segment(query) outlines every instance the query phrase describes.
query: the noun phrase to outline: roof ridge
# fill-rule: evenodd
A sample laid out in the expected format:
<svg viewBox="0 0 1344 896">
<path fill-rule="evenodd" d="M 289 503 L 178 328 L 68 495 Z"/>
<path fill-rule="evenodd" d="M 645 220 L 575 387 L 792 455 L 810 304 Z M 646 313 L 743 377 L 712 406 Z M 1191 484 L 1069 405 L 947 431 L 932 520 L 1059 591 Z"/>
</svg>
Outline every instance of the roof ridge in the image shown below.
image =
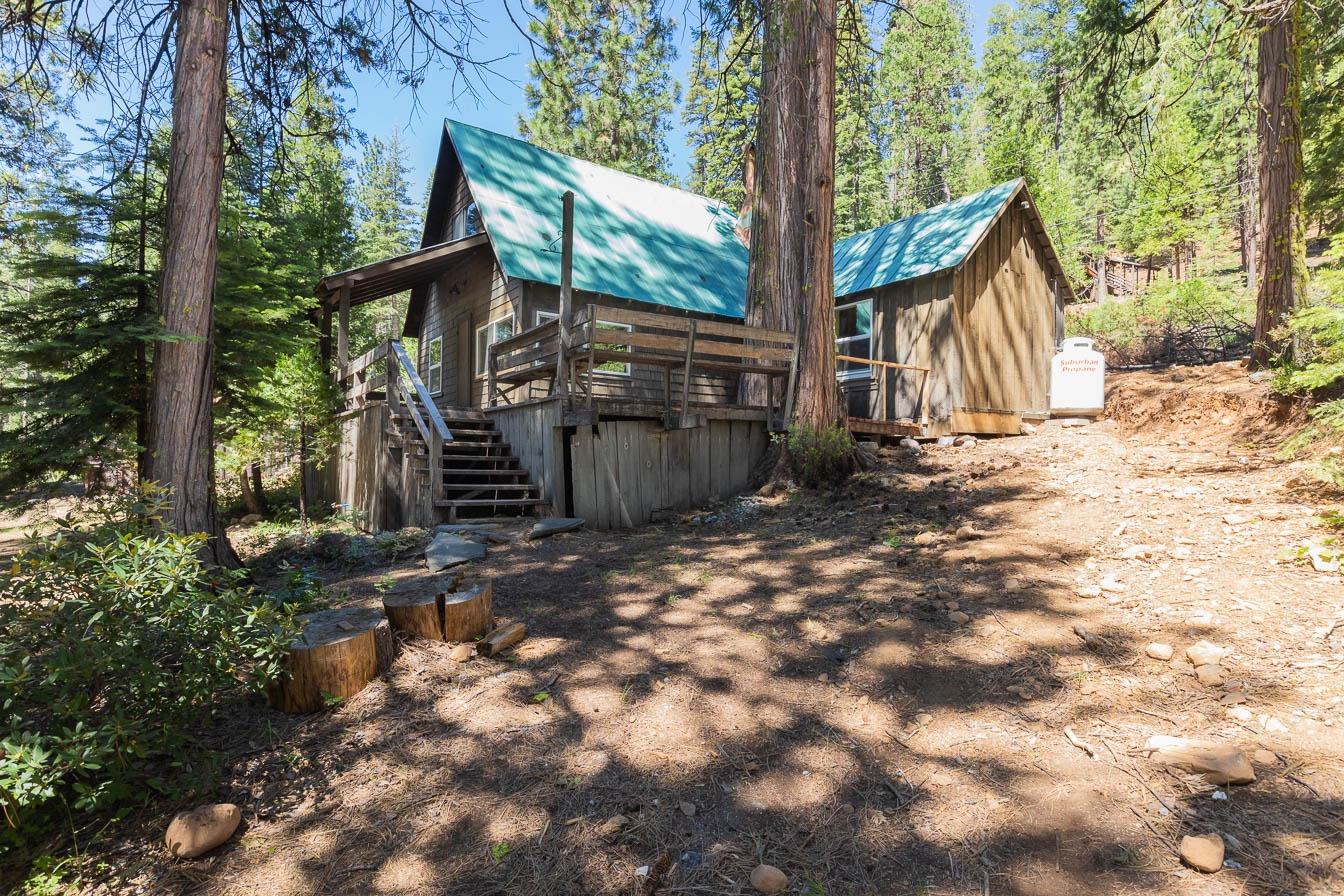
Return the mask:
<svg viewBox="0 0 1344 896">
<path fill-rule="evenodd" d="M 682 187 L 638 175 L 571 154 L 548 148 L 518 136 L 503 133 L 456 119 L 445 117 L 445 126 L 452 124 L 492 134 L 533 148 L 546 153 L 565 158 L 584 165 L 590 165 L 633 180 L 682 193 L 727 209 L 732 214 L 732 208 L 725 201 L 703 195 Z"/>
<path fill-rule="evenodd" d="M 1025 180 L 1020 176 L 997 183 L 972 193 L 966 194 L 925 209 L 853 234 L 836 241 L 836 245 L 895 226 L 921 216 L 932 214 L 952 205 L 969 201 L 986 193 L 1003 188 L 1011 184 L 1017 184 Z"/>
</svg>

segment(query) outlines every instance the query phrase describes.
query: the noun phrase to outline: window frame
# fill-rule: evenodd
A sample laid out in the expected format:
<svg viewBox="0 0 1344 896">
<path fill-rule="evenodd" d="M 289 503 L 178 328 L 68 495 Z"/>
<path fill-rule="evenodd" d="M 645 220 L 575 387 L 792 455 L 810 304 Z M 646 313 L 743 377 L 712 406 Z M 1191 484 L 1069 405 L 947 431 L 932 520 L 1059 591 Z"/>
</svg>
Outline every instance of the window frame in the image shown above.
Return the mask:
<svg viewBox="0 0 1344 896">
<path fill-rule="evenodd" d="M 488 353 L 490 346 L 502 340 L 498 338 L 494 338 L 482 345 L 481 340 L 482 331 L 489 331 L 493 332 L 492 328 L 505 321 L 509 321 L 511 325 L 511 334 L 503 339 L 511 338 L 518 333 L 516 316 L 510 312 L 490 320 L 485 324 L 475 328 L 473 344 L 473 350 L 476 355 L 473 366 L 475 378 L 479 380 L 488 377 Z"/>
<path fill-rule="evenodd" d="M 867 340 L 868 346 L 866 356 L 869 361 L 873 360 L 873 299 L 870 297 L 835 306 L 833 317 L 834 346 L 837 355 L 847 355 L 853 357 L 866 357 L 852 351 L 844 350 L 841 346 L 861 340 Z M 838 318 L 841 312 L 848 309 L 854 308 L 868 304 L 868 331 L 851 336 L 839 336 Z M 856 365 L 853 369 L 842 371 L 837 367 L 836 376 L 838 381 L 843 382 L 872 379 L 874 365 Z"/>
<path fill-rule="evenodd" d="M 432 396 L 438 396 L 442 394 L 443 388 L 443 370 L 444 366 L 443 345 L 443 337 L 441 333 L 426 342 L 425 357 L 425 374 L 424 381 L 427 389 Z M 437 362 L 432 361 L 436 345 L 438 350 L 438 358 Z M 435 382 L 437 373 L 437 387 Z"/>
<path fill-rule="evenodd" d="M 480 232 L 479 217 L 479 208 L 476 202 L 472 201 L 465 206 L 457 210 L 450 219 L 448 241 L 454 241 L 473 236 Z M 476 213 L 477 221 L 476 229 L 469 230 L 473 209 Z"/>
<path fill-rule="evenodd" d="M 604 366 L 608 364 L 617 364 L 621 362 L 608 361 L 598 366 L 597 370 L 602 373 L 628 378 L 633 376 L 632 366 L 630 362 L 625 362 L 621 371 Z M 558 320 L 560 313 L 543 309 L 537 309 L 535 313 L 536 327 L 552 320 Z M 633 325 L 608 321 L 603 321 L 599 318 L 598 323 L 610 328 L 614 328 L 633 333 L 634 329 Z"/>
</svg>

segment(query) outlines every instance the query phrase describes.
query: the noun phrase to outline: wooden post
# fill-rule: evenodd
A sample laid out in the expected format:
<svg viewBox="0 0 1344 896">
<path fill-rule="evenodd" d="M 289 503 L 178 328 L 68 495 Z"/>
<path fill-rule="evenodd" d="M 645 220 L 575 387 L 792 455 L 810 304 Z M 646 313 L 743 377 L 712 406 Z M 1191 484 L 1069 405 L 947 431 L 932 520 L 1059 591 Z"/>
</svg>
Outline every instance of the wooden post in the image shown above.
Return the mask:
<svg viewBox="0 0 1344 896">
<path fill-rule="evenodd" d="M 564 397 L 569 389 L 567 361 L 570 348 L 570 340 L 574 222 L 574 192 L 566 191 L 562 196 L 561 282 L 559 297 L 556 373 L 555 393 Z"/>
<path fill-rule="evenodd" d="M 385 363 L 386 375 L 385 391 L 386 403 L 390 414 L 394 416 L 399 415 L 399 394 L 400 364 L 390 341 L 385 345 L 386 353 Z"/>
<path fill-rule="evenodd" d="M 697 331 L 696 319 L 690 319 L 688 328 L 687 345 L 683 370 L 683 379 L 681 401 L 681 413 L 680 424 L 681 428 L 686 428 L 688 424 L 689 391 L 692 372 L 692 364 Z"/>
<path fill-rule="evenodd" d="M 337 345 L 337 360 L 338 366 L 343 368 L 349 361 L 349 327 L 350 305 L 350 288 L 348 283 L 342 285 L 339 297 Z"/>
<path fill-rule="evenodd" d="M 497 386 L 496 382 L 497 356 L 494 343 L 487 345 L 487 372 L 486 405 L 490 407 L 497 406 L 496 395 Z"/>
<path fill-rule="evenodd" d="M 589 353 L 587 372 L 587 387 L 588 397 L 587 406 L 590 411 L 593 406 L 596 340 L 597 320 L 596 306 L 590 303 L 587 307 L 588 311 L 588 322 L 587 320 Z"/>
</svg>

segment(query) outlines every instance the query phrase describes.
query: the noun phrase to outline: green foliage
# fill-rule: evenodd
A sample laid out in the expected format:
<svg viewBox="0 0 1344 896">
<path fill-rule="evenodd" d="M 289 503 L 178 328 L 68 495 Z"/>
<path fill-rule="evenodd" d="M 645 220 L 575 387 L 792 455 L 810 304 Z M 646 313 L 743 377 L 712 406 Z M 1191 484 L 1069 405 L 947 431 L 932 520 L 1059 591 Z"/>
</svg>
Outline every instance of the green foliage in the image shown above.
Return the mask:
<svg viewBox="0 0 1344 896">
<path fill-rule="evenodd" d="M 691 153 L 691 170 L 688 188 L 693 192 L 726 202 L 736 209 L 741 207 L 744 197 L 744 147 L 756 139 L 760 66 L 760 36 L 753 16 L 738 21 L 735 9 L 715 15 L 710 8 L 711 18 L 696 34 L 683 117 Z"/>
<path fill-rule="evenodd" d="M 880 81 L 884 102 L 890 106 L 889 166 L 892 179 L 891 198 L 897 217 L 910 215 L 965 193 L 971 145 L 966 128 L 974 69 L 966 10 L 961 0 L 917 0 L 892 11 L 882 50 Z"/>
<path fill-rule="evenodd" d="M 1249 347 L 1253 307 L 1251 298 L 1242 289 L 1202 279 L 1164 281 L 1133 300 L 1111 302 L 1068 313 L 1065 324 L 1068 335 L 1090 337 L 1096 341 L 1111 365 L 1163 363 L 1202 363 L 1241 357 Z"/>
<path fill-rule="evenodd" d="M 156 525 L 166 505 L 158 494 L 148 492 L 99 504 L 82 520 L 62 521 L 56 532 L 23 551 L 0 579 L 0 623 L 7 634 L 0 646 L 0 694 L 8 719 L 0 751 L 0 793 L 7 822 L 16 827 L 61 803 L 78 810 L 103 809 L 134 799 L 140 785 L 154 782 L 150 765 L 189 744 L 193 728 L 207 719 L 222 696 L 244 689 L 259 691 L 280 673 L 280 657 L 297 630 L 293 613 L 244 586 L 236 574 L 204 566 L 199 557 L 205 535 L 176 536 Z"/>
<path fill-rule="evenodd" d="M 794 423 L 787 434 L 775 437 L 777 441 L 782 442 L 794 475 L 802 486 L 813 489 L 833 486 L 843 481 L 852 472 L 855 443 L 849 431 L 843 426 L 835 425 L 822 430 L 814 430 Z"/>
<path fill-rule="evenodd" d="M 408 146 L 395 128 L 387 141 L 374 137 L 369 139 L 358 167 L 358 184 L 355 197 L 356 215 L 353 264 L 363 265 L 406 253 L 420 245 L 421 209 L 411 198 L 409 176 L 410 167 Z M 352 308 L 350 345 L 352 356 L 358 356 L 379 342 L 399 335 L 405 318 L 410 293 L 401 293 Z"/>
<path fill-rule="evenodd" d="M 679 97 L 679 89 L 671 77 L 668 65 L 675 58 L 674 23 L 662 17 L 659 5 L 651 0 L 624 0 L 603 4 L 586 3 L 581 0 L 543 0 L 537 4 L 540 14 L 529 22 L 529 30 L 540 45 L 539 54 L 529 66 L 533 81 L 523 91 L 530 114 L 519 119 L 520 134 L 538 145 L 644 177 L 671 182 L 666 137 Z"/>
<path fill-rule="evenodd" d="M 892 218 L 885 194 L 882 151 L 886 143 L 886 110 L 879 98 L 878 65 L 864 8 L 858 3 L 846 3 L 841 6 L 837 28 L 837 84 L 835 102 L 835 235 L 837 239 L 886 223 Z"/>
</svg>

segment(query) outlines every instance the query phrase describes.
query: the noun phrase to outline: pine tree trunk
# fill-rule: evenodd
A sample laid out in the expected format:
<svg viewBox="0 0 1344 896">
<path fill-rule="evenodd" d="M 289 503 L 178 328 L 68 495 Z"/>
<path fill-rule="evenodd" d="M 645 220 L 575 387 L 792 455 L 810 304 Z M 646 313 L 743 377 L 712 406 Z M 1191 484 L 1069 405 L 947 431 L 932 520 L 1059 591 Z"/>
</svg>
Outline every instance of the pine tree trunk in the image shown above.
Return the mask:
<svg viewBox="0 0 1344 896">
<path fill-rule="evenodd" d="M 171 488 L 171 511 L 166 523 L 178 532 L 204 532 L 210 536 L 206 556 L 220 565 L 238 565 L 216 510 L 213 482 L 213 304 L 218 244 L 217 234 L 223 171 L 227 35 L 227 5 L 225 0 L 182 0 L 178 13 L 166 229 L 160 297 L 163 328 L 168 338 L 156 344 L 150 402 L 149 479 Z"/>
<path fill-rule="evenodd" d="M 794 331 L 799 339 L 798 376 L 793 425 L 816 433 L 836 425 L 841 419 L 835 371 L 833 264 L 834 201 L 836 0 L 772 0 L 765 5 L 762 80 L 760 102 L 756 204 L 753 216 L 747 310 L 749 324 Z M 851 457 L 840 457 L 835 479 L 852 467 Z"/>
<path fill-rule="evenodd" d="M 255 462 L 246 465 L 240 472 L 240 487 L 242 500 L 249 513 L 264 516 L 269 512 L 262 484 L 260 464 Z"/>
<path fill-rule="evenodd" d="M 1106 302 L 1109 297 L 1107 278 L 1107 258 L 1105 242 L 1105 214 L 1102 210 L 1096 213 L 1096 229 L 1095 234 L 1098 246 L 1095 265 L 1095 271 L 1096 279 L 1094 293 L 1094 301 L 1100 304 Z"/>
<path fill-rule="evenodd" d="M 1291 345 L 1283 344 L 1274 332 L 1291 316 L 1305 296 L 1305 246 L 1301 210 L 1302 152 L 1300 110 L 1301 64 L 1297 33 L 1301 8 L 1298 0 L 1285 0 L 1274 13 L 1262 20 L 1258 46 L 1259 102 L 1257 124 L 1259 147 L 1259 281 L 1252 361 L 1253 366 L 1264 367 L 1274 359 L 1291 354 Z"/>
</svg>

